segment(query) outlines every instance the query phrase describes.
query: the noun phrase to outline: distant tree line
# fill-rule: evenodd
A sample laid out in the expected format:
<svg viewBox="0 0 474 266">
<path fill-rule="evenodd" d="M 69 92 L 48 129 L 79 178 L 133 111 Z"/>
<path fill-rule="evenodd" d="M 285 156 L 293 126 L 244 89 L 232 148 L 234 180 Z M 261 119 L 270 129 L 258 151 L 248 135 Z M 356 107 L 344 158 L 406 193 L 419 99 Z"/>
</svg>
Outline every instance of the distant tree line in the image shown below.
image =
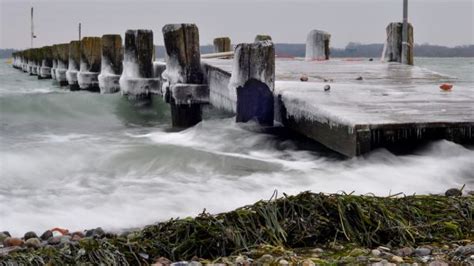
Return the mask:
<svg viewBox="0 0 474 266">
<path fill-rule="evenodd" d="M 466 45 L 453 47 L 449 47 L 427 44 L 416 44 L 414 50 L 415 56 L 420 57 L 474 57 L 474 45 Z M 374 57 L 376 58 L 381 56 L 383 48 L 383 44 L 364 44 L 351 42 L 344 48 L 331 48 L 331 57 Z M 276 55 L 283 57 L 305 57 L 305 44 L 298 44 L 276 43 L 275 45 Z M 13 49 L 0 49 L 0 58 L 7 58 L 11 57 L 12 52 L 17 51 Z M 165 53 L 164 46 L 156 46 L 156 58 L 164 58 Z M 212 45 L 203 45 L 201 48 L 201 53 L 212 53 L 214 50 Z"/>
<path fill-rule="evenodd" d="M 420 57 L 474 57 L 474 45 L 467 45 L 452 47 L 448 47 L 436 45 L 424 44 L 415 44 L 414 51 L 415 56 Z M 345 48 L 331 48 L 331 57 L 374 57 L 376 58 L 381 57 L 383 49 L 383 44 L 363 44 L 350 42 Z M 290 57 L 305 57 L 305 44 L 288 44 L 278 43 L 275 44 L 276 54 L 283 57 L 287 56 Z"/>
<path fill-rule="evenodd" d="M 0 58 L 10 58 L 12 54 L 12 53 L 16 51 L 15 49 L 0 49 Z"/>
</svg>

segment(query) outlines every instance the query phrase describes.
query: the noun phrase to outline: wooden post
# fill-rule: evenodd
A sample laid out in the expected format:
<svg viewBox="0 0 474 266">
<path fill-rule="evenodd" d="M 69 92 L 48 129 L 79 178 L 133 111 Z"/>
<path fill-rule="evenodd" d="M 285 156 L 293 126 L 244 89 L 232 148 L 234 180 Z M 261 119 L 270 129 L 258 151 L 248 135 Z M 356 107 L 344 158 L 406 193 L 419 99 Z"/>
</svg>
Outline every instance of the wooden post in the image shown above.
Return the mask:
<svg viewBox="0 0 474 266">
<path fill-rule="evenodd" d="M 145 103 L 151 101 L 151 96 L 150 91 L 154 90 L 158 90 L 160 82 L 159 83 L 159 78 L 153 78 L 153 62 L 154 56 L 153 33 L 151 30 L 138 29 L 140 30 L 127 30 L 125 34 L 125 39 L 123 65 L 123 70 L 120 79 L 120 87 L 122 95 L 126 95 L 129 100 L 143 102 Z"/>
<path fill-rule="evenodd" d="M 66 76 L 66 72 L 68 68 L 69 56 L 69 43 L 63 43 L 65 44 L 60 44 L 56 46 L 57 52 L 57 60 L 56 75 L 56 79 L 58 82 L 60 86 L 67 86 L 68 84 Z"/>
<path fill-rule="evenodd" d="M 99 91 L 98 80 L 98 76 L 100 72 L 101 68 L 101 37 L 84 37 L 81 41 L 81 48 L 80 69 L 77 75 L 78 84 L 80 89 L 98 92 Z"/>
<path fill-rule="evenodd" d="M 414 61 L 413 60 L 414 55 L 413 51 L 414 45 L 413 31 L 413 27 L 409 22 L 407 26 L 408 28 L 408 40 L 406 44 L 406 54 L 407 58 L 402 60 L 403 28 L 403 23 L 397 22 L 393 22 L 388 25 L 386 29 L 387 37 L 387 46 L 385 56 L 388 62 L 398 62 L 400 63 L 405 62 L 409 65 L 413 65 Z"/>
<path fill-rule="evenodd" d="M 101 40 L 102 46 L 101 72 L 98 77 L 100 90 L 101 93 L 114 93 L 120 91 L 120 86 L 119 82 L 120 76 L 122 72 L 123 51 L 122 40 L 120 35 L 103 35 Z"/>
<path fill-rule="evenodd" d="M 30 75 L 37 75 L 37 67 L 38 53 L 38 49 L 36 48 L 32 48 L 31 51 L 30 61 L 29 63 L 30 71 Z"/>
<path fill-rule="evenodd" d="M 258 36 L 257 34 L 254 40 L 254 42 L 267 41 L 272 41 L 272 39 L 270 35 L 266 35 L 260 34 Z"/>
<path fill-rule="evenodd" d="M 52 47 L 50 46 L 47 46 L 43 47 L 43 58 L 41 64 L 40 73 L 39 78 L 44 79 L 49 79 L 51 78 L 52 58 Z"/>
<path fill-rule="evenodd" d="M 52 62 L 51 75 L 53 80 L 56 81 L 56 71 L 57 67 L 58 57 L 57 45 L 53 45 L 52 48 Z"/>
<path fill-rule="evenodd" d="M 28 72 L 28 50 L 24 50 L 22 53 L 22 68 L 23 72 Z"/>
<path fill-rule="evenodd" d="M 324 31 L 317 30 L 313 30 L 307 35 L 306 46 L 306 51 L 305 60 L 329 60 L 330 50 L 329 46 L 330 42 L 331 35 Z"/>
<path fill-rule="evenodd" d="M 67 80 L 71 91 L 75 91 L 80 89 L 79 86 L 77 76 L 80 69 L 81 51 L 81 41 L 71 41 L 69 44 L 69 60 L 68 69 L 66 73 Z"/>
<path fill-rule="evenodd" d="M 207 85 L 203 85 L 204 81 L 204 77 L 201 68 L 199 38 L 199 32 L 196 24 L 167 24 L 162 29 L 166 51 L 166 69 L 162 76 L 166 79 L 166 90 L 167 98 L 171 106 L 172 123 L 173 127 L 181 128 L 185 128 L 193 126 L 202 120 L 202 95 L 208 94 L 208 89 Z"/>
<path fill-rule="evenodd" d="M 232 74 L 229 86 L 230 89 L 235 89 L 237 94 L 237 110 L 236 122 L 247 122 L 251 120 L 255 120 L 260 124 L 266 126 L 272 126 L 274 118 L 274 98 L 273 94 L 275 78 L 275 51 L 272 41 L 260 41 L 255 43 L 245 44 L 240 44 L 236 46 L 234 58 L 234 65 L 232 70 Z"/>
<path fill-rule="evenodd" d="M 228 37 L 218 37 L 213 40 L 214 50 L 215 53 L 227 52 L 232 51 L 231 42 L 230 38 Z"/>
</svg>

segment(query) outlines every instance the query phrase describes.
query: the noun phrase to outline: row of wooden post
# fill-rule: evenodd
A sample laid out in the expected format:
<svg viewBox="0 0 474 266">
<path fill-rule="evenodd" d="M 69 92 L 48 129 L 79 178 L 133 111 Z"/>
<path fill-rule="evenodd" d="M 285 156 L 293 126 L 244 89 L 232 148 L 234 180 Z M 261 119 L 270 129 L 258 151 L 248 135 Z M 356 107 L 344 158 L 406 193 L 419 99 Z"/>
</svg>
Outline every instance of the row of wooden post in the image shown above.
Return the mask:
<svg viewBox="0 0 474 266">
<path fill-rule="evenodd" d="M 120 35 L 108 34 L 101 37 L 85 37 L 79 41 L 25 50 L 13 54 L 13 66 L 36 76 L 40 79 L 54 78 L 61 86 L 68 86 L 72 90 L 82 90 L 99 91 L 103 93 L 114 93 L 119 91 L 131 100 L 149 101 L 151 93 L 161 93 L 171 106 L 172 124 L 176 127 L 191 127 L 202 120 L 202 105 L 209 103 L 209 89 L 206 76 L 201 65 L 199 34 L 197 26 L 193 24 L 169 24 L 164 26 L 162 31 L 166 50 L 166 64 L 154 62 L 155 54 L 153 42 L 153 32 L 149 30 L 128 30 L 125 34 L 124 46 Z M 273 125 L 273 119 L 275 68 L 275 49 L 269 35 L 257 35 L 253 43 L 241 44 L 236 45 L 234 55 L 234 67 L 229 88 L 235 91 L 237 97 L 236 110 L 238 123 L 256 119 L 261 125 Z M 329 46 L 330 34 L 322 31 L 314 30 L 309 33 L 307 39 L 306 60 L 329 60 Z M 400 61 L 399 57 L 393 56 L 399 53 L 398 49 L 401 39 L 398 24 L 391 23 L 387 29 L 390 61 Z M 214 48 L 216 53 L 232 51 L 230 39 L 226 36 L 214 39 Z M 413 42 L 412 26 L 409 41 Z"/>
</svg>

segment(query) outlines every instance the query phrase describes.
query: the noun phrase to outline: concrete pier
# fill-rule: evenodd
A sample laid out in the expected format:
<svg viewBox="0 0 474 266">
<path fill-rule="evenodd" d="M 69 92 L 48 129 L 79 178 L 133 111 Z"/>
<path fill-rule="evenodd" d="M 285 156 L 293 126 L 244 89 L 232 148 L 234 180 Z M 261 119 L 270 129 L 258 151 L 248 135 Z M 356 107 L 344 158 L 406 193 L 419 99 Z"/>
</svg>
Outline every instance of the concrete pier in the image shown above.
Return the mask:
<svg viewBox="0 0 474 266">
<path fill-rule="evenodd" d="M 401 64 L 363 61 L 357 62 L 333 59 L 322 64 L 317 61 L 278 59 L 275 63 L 275 89 L 273 93 L 275 101 L 275 120 L 281 122 L 284 126 L 315 140 L 327 147 L 349 157 L 361 155 L 379 147 L 393 149 L 408 148 L 423 142 L 438 139 L 445 139 L 464 144 L 474 144 L 474 88 L 459 86 L 448 92 L 441 90 L 438 85 L 444 82 L 454 82 L 449 77 L 421 68 Z M 236 97 L 233 86 L 229 86 L 235 64 L 232 60 L 206 59 L 203 64 L 208 77 L 211 104 L 229 111 L 236 112 Z M 308 76 L 308 82 L 300 82 L 301 74 Z M 363 82 L 355 80 L 360 75 L 364 76 Z"/>
<path fill-rule="evenodd" d="M 166 69 L 163 75 L 165 82 L 164 89 L 167 96 L 165 97 L 171 106 L 172 123 L 173 127 L 182 128 L 190 127 L 198 123 L 202 120 L 202 114 L 201 105 L 208 102 L 208 86 L 204 84 L 204 76 L 201 67 L 200 57 L 199 34 L 197 26 L 193 24 L 167 24 L 162 29 L 166 51 Z"/>
<path fill-rule="evenodd" d="M 81 41 L 71 41 L 69 44 L 69 56 L 68 69 L 66 73 L 66 76 L 68 84 L 71 91 L 75 91 L 80 89 L 79 86 L 78 82 L 77 75 L 80 69 L 81 51 Z"/>
<path fill-rule="evenodd" d="M 101 37 L 84 37 L 81 41 L 81 50 L 80 69 L 77 75 L 78 82 L 80 89 L 98 92 L 100 91 L 98 81 L 98 76 L 100 72 L 101 68 Z"/>
<path fill-rule="evenodd" d="M 151 93 L 160 89 L 160 78 L 153 78 L 153 64 L 154 56 L 153 33 L 151 30 L 127 30 L 125 34 L 124 56 L 123 63 L 123 70 L 120 79 L 120 83 L 121 93 L 131 100 L 149 101 Z"/>
<path fill-rule="evenodd" d="M 41 65 L 38 78 L 43 79 L 49 79 L 51 78 L 52 58 L 52 47 L 50 46 L 46 46 L 42 48 L 43 52 L 42 53 Z"/>
<path fill-rule="evenodd" d="M 214 52 L 217 53 L 227 52 L 232 51 L 231 41 L 229 37 L 218 37 L 213 40 Z"/>
<path fill-rule="evenodd" d="M 120 35 L 114 35 L 110 34 L 108 35 L 103 35 L 101 42 L 102 46 L 101 71 L 98 77 L 100 90 L 101 93 L 115 93 L 120 91 L 120 86 L 119 82 L 123 67 L 123 50 L 122 39 Z"/>
<path fill-rule="evenodd" d="M 57 64 L 55 72 L 56 79 L 60 86 L 67 86 L 68 84 L 66 76 L 66 72 L 68 68 L 69 54 L 69 43 L 62 43 L 64 44 L 59 44 L 56 46 L 57 54 Z"/>
<path fill-rule="evenodd" d="M 408 22 L 408 41 L 406 45 L 407 50 L 405 56 L 408 58 L 402 59 L 402 46 L 403 44 L 402 39 L 403 23 L 399 22 L 393 22 L 388 25 L 386 29 L 387 39 L 385 57 L 388 62 L 398 62 L 400 63 L 405 62 L 409 65 L 413 65 L 414 61 L 413 62 L 414 54 L 413 49 L 414 49 L 413 26 Z"/>
<path fill-rule="evenodd" d="M 324 31 L 317 30 L 313 30 L 308 33 L 306 43 L 306 49 L 305 60 L 328 60 L 330 55 L 330 47 L 329 49 L 330 39 L 331 35 Z"/>
</svg>

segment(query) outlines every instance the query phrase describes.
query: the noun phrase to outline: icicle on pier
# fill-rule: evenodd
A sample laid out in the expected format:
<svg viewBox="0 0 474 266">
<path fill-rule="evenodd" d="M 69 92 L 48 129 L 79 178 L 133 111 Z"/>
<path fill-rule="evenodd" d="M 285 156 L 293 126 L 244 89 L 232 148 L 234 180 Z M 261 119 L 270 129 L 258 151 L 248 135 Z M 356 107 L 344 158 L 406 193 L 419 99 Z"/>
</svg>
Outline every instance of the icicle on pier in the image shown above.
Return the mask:
<svg viewBox="0 0 474 266">
<path fill-rule="evenodd" d="M 193 126 L 202 120 L 202 106 L 209 104 L 235 114 L 236 122 L 245 122 L 253 120 L 265 127 L 273 127 L 275 121 L 290 129 L 316 141 L 337 152 L 349 157 L 358 156 L 380 147 L 393 148 L 410 147 L 426 141 L 444 139 L 463 144 L 474 144 L 473 132 L 474 124 L 474 87 L 458 85 L 455 79 L 413 65 L 413 28 L 409 23 L 405 53 L 402 53 L 402 23 L 390 23 L 387 28 L 387 44 L 384 50 L 388 63 L 366 59 L 330 59 L 330 33 L 313 29 L 306 38 L 306 58 L 281 58 L 276 55 L 271 37 L 267 35 L 258 35 L 253 42 L 238 44 L 232 47 L 230 37 L 219 37 L 214 40 L 215 54 L 200 54 L 199 30 L 195 24 L 173 24 L 165 25 L 162 32 L 166 50 L 166 61 L 155 61 L 153 38 L 153 32 L 149 30 L 127 30 L 123 45 L 120 35 L 105 35 L 101 37 L 85 37 L 80 41 L 25 50 L 13 54 L 13 66 L 41 79 L 53 78 L 59 86 L 73 90 L 86 90 L 100 92 L 104 94 L 119 92 L 130 100 L 150 101 L 150 94 L 161 94 L 170 105 L 173 127 L 184 128 Z M 453 88 L 440 89 L 440 83 L 455 83 Z"/>
</svg>

